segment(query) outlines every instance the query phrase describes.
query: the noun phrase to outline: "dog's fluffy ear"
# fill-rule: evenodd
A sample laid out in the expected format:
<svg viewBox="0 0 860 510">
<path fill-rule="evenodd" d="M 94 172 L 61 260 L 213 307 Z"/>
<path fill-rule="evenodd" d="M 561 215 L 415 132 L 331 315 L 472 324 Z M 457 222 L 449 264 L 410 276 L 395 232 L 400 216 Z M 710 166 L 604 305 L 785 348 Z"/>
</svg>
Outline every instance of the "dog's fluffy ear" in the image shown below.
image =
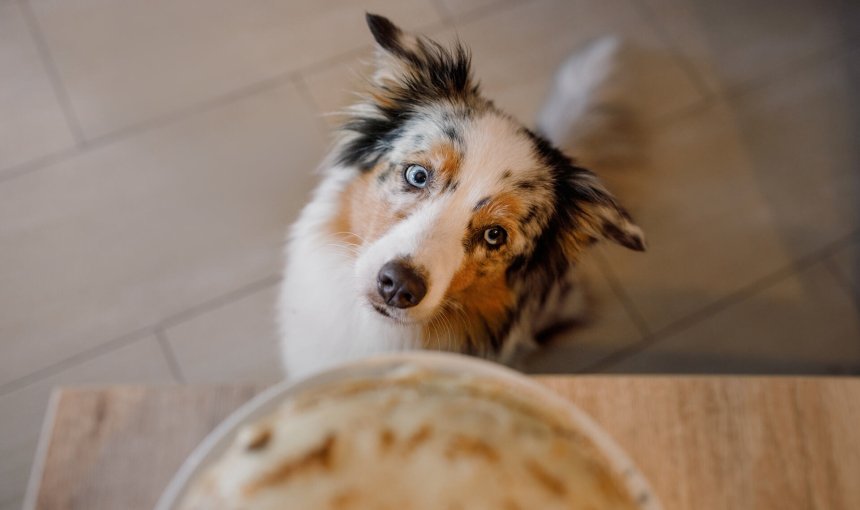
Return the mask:
<svg viewBox="0 0 860 510">
<path fill-rule="evenodd" d="M 418 44 L 415 36 L 407 34 L 387 18 L 376 14 L 366 13 L 366 20 L 369 28 L 376 42 L 376 71 L 373 76 L 374 81 L 379 84 L 398 79 L 409 69 L 410 61 L 414 61 L 416 48 Z"/>
<path fill-rule="evenodd" d="M 387 18 L 376 14 L 366 13 L 366 20 L 369 28 L 374 38 L 380 49 L 393 54 L 400 55 L 404 55 L 407 47 L 404 43 L 408 40 L 403 31 Z"/>
<path fill-rule="evenodd" d="M 371 32 L 377 44 L 376 53 L 376 70 L 373 76 L 374 83 L 385 91 L 386 96 L 396 96 L 392 99 L 406 99 L 409 104 L 418 101 L 443 97 L 470 100 L 478 97 L 478 86 L 471 76 L 471 60 L 469 52 L 458 42 L 450 46 L 444 46 L 427 38 L 406 33 L 385 17 L 367 13 L 366 18 Z"/>
<path fill-rule="evenodd" d="M 640 227 L 635 224 L 628 213 L 606 189 L 596 176 L 592 172 L 584 171 L 578 173 L 574 179 L 574 188 L 578 196 L 583 198 L 576 203 L 577 228 L 582 230 L 591 240 L 604 239 L 609 240 L 635 251 L 645 251 L 646 247 L 645 237 Z"/>
</svg>

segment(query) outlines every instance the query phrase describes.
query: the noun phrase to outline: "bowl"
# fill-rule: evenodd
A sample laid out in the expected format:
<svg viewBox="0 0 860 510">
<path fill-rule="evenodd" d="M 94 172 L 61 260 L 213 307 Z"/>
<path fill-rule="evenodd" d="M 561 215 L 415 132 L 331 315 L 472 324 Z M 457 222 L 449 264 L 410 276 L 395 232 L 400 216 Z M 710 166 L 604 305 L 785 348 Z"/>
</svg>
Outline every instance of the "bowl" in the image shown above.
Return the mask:
<svg viewBox="0 0 860 510">
<path fill-rule="evenodd" d="M 580 409 L 551 390 L 522 374 L 494 363 L 456 354 L 425 351 L 416 351 L 378 356 L 339 366 L 299 381 L 285 381 L 267 389 L 242 406 L 219 425 L 202 441 L 186 460 L 175 475 L 160 498 L 155 510 L 177 510 L 191 486 L 200 474 L 221 457 L 234 440 L 238 430 L 245 424 L 253 423 L 271 414 L 284 402 L 312 390 L 335 383 L 380 378 L 408 370 L 419 370 L 423 373 L 460 376 L 468 375 L 491 380 L 502 389 L 519 393 L 521 397 L 532 399 L 557 416 L 561 416 L 592 445 L 600 457 L 599 461 L 607 467 L 621 487 L 642 510 L 660 510 L 662 507 L 646 479 L 623 451 L 599 425 Z"/>
</svg>

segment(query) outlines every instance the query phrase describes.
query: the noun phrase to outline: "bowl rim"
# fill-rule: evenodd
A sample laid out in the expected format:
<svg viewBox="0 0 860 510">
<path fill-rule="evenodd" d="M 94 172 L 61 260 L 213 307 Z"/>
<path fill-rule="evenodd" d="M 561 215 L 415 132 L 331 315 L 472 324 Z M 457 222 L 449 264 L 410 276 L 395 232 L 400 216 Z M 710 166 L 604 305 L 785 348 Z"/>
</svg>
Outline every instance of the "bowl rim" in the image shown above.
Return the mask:
<svg viewBox="0 0 860 510">
<path fill-rule="evenodd" d="M 300 380 L 283 380 L 264 390 L 239 407 L 211 431 L 194 449 L 171 479 L 155 506 L 155 510 L 176 510 L 196 476 L 232 444 L 235 433 L 240 426 L 271 414 L 284 400 L 304 391 L 330 383 L 348 379 L 384 375 L 402 366 L 412 366 L 442 373 L 469 374 L 497 379 L 501 382 L 528 393 L 555 411 L 563 413 L 577 430 L 591 442 L 641 510 L 662 510 L 662 506 L 648 481 L 629 457 L 594 419 L 570 401 L 524 374 L 493 362 L 458 354 L 433 351 L 407 351 L 373 356 L 335 366 Z"/>
</svg>

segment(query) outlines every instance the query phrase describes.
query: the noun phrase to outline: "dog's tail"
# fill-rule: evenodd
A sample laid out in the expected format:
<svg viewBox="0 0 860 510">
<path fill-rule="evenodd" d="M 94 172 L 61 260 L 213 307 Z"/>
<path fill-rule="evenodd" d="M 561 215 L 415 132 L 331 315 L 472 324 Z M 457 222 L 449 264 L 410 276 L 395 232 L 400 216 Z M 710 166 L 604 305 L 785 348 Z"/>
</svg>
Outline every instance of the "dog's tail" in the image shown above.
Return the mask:
<svg viewBox="0 0 860 510">
<path fill-rule="evenodd" d="M 617 37 L 605 36 L 591 42 L 567 58 L 558 69 L 548 96 L 538 115 L 537 130 L 552 143 L 574 157 L 581 164 L 599 169 L 636 164 L 641 157 L 641 129 L 628 93 L 631 77 L 630 65 L 633 57 L 631 48 Z"/>
</svg>

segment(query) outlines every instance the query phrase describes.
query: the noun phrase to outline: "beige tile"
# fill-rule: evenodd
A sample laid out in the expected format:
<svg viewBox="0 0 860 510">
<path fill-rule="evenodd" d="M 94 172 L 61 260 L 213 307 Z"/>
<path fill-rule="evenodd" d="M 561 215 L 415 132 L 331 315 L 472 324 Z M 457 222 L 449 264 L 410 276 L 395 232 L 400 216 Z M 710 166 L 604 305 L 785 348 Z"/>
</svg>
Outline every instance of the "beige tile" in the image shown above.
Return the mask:
<svg viewBox="0 0 860 510">
<path fill-rule="evenodd" d="M 459 26 L 456 32 L 464 44 L 472 49 L 475 74 L 489 97 L 502 107 L 531 126 L 556 68 L 568 55 L 596 37 L 612 34 L 622 36 L 632 46 L 634 58 L 627 62 L 635 78 L 635 89 L 630 96 L 644 118 L 649 119 L 676 111 L 698 101 L 701 97 L 687 76 L 661 46 L 656 35 L 625 0 L 600 1 L 596 0 L 541 0 L 504 8 Z M 337 111 L 352 102 L 357 76 L 368 68 L 362 61 L 369 61 L 370 52 L 347 62 L 308 74 L 305 78 L 315 101 L 323 112 Z M 455 30 L 441 30 L 428 35 L 443 41 L 454 40 Z"/>
<path fill-rule="evenodd" d="M 370 39 L 364 20 L 364 11 L 384 13 L 405 26 L 414 27 L 439 21 L 438 14 L 429 0 L 372 0 L 361 4 L 345 0 L 325 2 L 261 0 L 245 1 L 161 0 L 145 2 L 104 0 L 87 0 L 75 2 L 37 0 L 32 2 L 71 98 L 86 133 L 94 137 L 194 104 L 265 79 L 318 62 L 369 43 Z"/>
<path fill-rule="evenodd" d="M 839 250 L 831 257 L 831 261 L 834 266 L 837 273 L 837 277 L 842 279 L 849 284 L 860 299 L 860 241 L 856 241 Z"/>
<path fill-rule="evenodd" d="M 856 2 L 837 0 L 763 0 L 752 2 L 744 0 L 731 0 L 716 2 L 705 0 L 643 0 L 653 13 L 657 23 L 662 26 L 681 53 L 687 57 L 712 90 L 736 87 L 763 79 L 780 70 L 844 44 L 860 32 L 857 21 L 860 14 Z"/>
<path fill-rule="evenodd" d="M 279 359 L 278 340 L 275 323 L 275 302 L 278 284 L 273 285 L 196 317 L 167 330 L 166 336 L 177 360 L 185 380 L 192 383 L 229 382 L 273 382 L 282 378 Z"/>
<path fill-rule="evenodd" d="M 856 51 L 795 72 L 784 74 L 782 79 L 743 95 L 734 102 L 738 128 L 753 164 L 755 184 L 772 212 L 782 242 L 799 256 L 818 248 L 823 244 L 860 228 L 860 154 L 857 150 L 857 142 L 860 138 L 860 106 L 856 101 L 860 83 L 860 51 Z"/>
<path fill-rule="evenodd" d="M 346 61 L 304 74 L 303 79 L 316 107 L 329 127 L 334 129 L 343 119 L 342 113 L 344 109 L 357 101 L 357 93 L 366 88 L 366 78 L 371 75 L 373 68 L 373 50 L 369 47 Z"/>
<path fill-rule="evenodd" d="M 755 163 L 744 143 L 732 109 L 724 104 L 719 104 L 656 133 L 651 148 L 651 161 L 640 169 L 621 175 L 603 175 L 630 210 L 648 238 L 648 252 L 636 253 L 607 245 L 605 249 L 613 270 L 652 330 L 658 330 L 789 264 L 791 260 L 790 251 L 779 237 L 772 212 L 755 179 Z"/>
<path fill-rule="evenodd" d="M 650 251 L 642 256 L 610 249 L 612 266 L 651 326 L 657 330 L 802 257 L 811 254 L 858 228 L 857 204 L 860 199 L 857 151 L 852 148 L 858 132 L 851 103 L 851 55 L 791 74 L 788 78 L 744 95 L 731 104 L 722 103 L 655 133 L 651 161 L 643 171 L 605 177 L 634 212 L 649 236 Z"/>
<path fill-rule="evenodd" d="M 313 126 L 314 112 L 291 86 L 285 85 L 239 100 L 162 128 L 149 131 L 23 176 L 0 183 L 0 330 L 4 339 L 0 367 L 0 385 L 61 360 L 81 350 L 153 324 L 173 314 L 279 272 L 285 227 L 297 214 L 316 179 L 312 173 L 322 153 L 324 142 Z"/>
<path fill-rule="evenodd" d="M 63 370 L 42 380 L 0 396 L 0 456 L 3 460 L 0 464 L 0 507 L 20 508 L 44 415 L 52 388 L 61 385 L 75 385 L 91 383 L 173 383 L 165 360 L 153 337 L 146 337 Z"/>
<path fill-rule="evenodd" d="M 635 69 L 635 102 L 644 117 L 653 118 L 685 107 L 699 100 L 700 95 L 686 75 L 668 54 L 650 25 L 641 18 L 632 3 L 625 0 L 544 0 L 524 3 L 458 26 L 459 37 L 473 50 L 476 75 L 481 81 L 488 95 L 502 107 L 527 123 L 531 124 L 548 88 L 556 68 L 570 54 L 597 37 L 615 35 L 627 41 L 636 51 Z"/>
<path fill-rule="evenodd" d="M 587 322 L 554 338 L 550 344 L 536 352 L 528 359 L 526 370 L 531 373 L 569 373 L 583 370 L 622 349 L 638 342 L 643 338 L 642 334 L 620 300 L 613 292 L 608 282 L 599 269 L 595 256 L 586 256 L 577 269 L 584 275 L 589 299 L 593 300 L 593 311 Z"/>
<path fill-rule="evenodd" d="M 666 338 L 612 367 L 612 372 L 748 372 L 752 373 L 805 372 L 843 372 L 860 373 L 860 315 L 845 290 L 820 263 L 800 273 L 790 276 L 687 329 Z"/>
<path fill-rule="evenodd" d="M 3 170 L 73 146 L 74 140 L 55 95 L 35 43 L 29 32 L 19 2 L 3 1 L 0 5 L 0 176 Z"/>
<path fill-rule="evenodd" d="M 456 18 L 460 18 L 470 14 L 474 14 L 478 11 L 484 11 L 494 7 L 498 8 L 500 7 L 504 8 L 505 4 L 513 3 L 509 0 L 436 0 L 442 5 L 446 12 Z M 514 0 L 515 2 L 522 0 Z"/>
</svg>

